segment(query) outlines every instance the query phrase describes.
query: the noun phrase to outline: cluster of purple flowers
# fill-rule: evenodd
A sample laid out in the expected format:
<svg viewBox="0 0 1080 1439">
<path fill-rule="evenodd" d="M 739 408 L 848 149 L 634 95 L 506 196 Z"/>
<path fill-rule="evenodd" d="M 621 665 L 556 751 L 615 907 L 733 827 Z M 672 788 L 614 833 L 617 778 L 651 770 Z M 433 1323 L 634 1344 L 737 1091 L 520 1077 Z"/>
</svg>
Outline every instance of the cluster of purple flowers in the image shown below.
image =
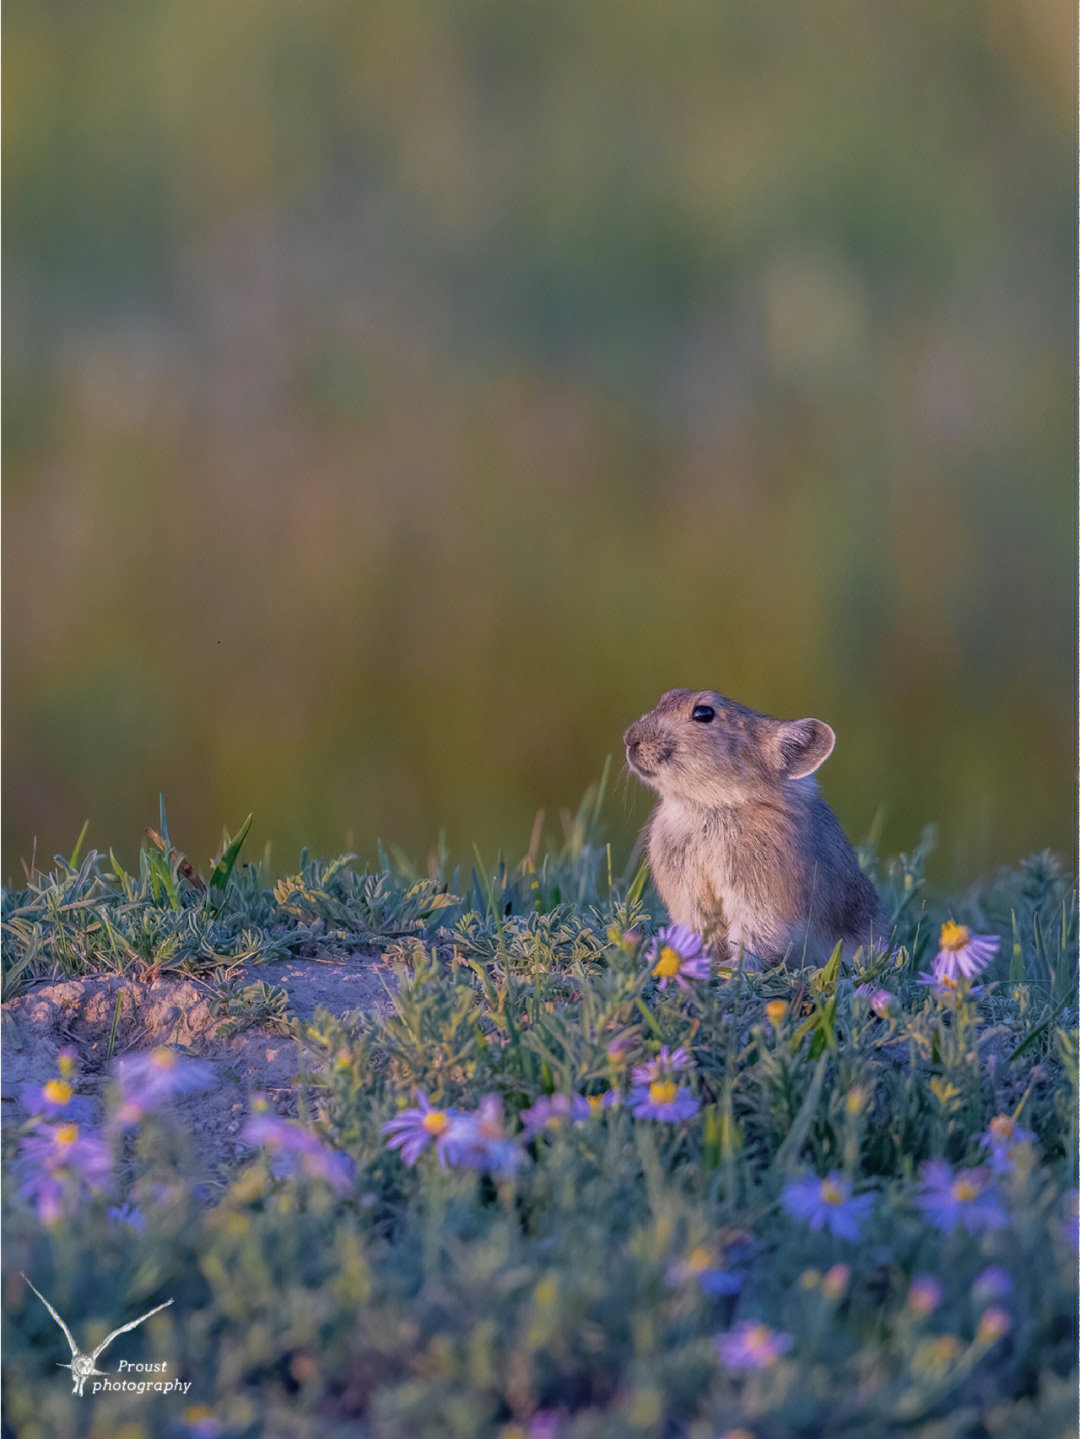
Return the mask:
<svg viewBox="0 0 1080 1439">
<path fill-rule="evenodd" d="M 485 1095 L 476 1111 L 434 1107 L 423 1090 L 417 1090 L 417 1106 L 404 1110 L 382 1126 L 389 1148 L 397 1148 L 407 1166 L 415 1164 L 421 1152 L 431 1144 L 441 1166 L 460 1165 L 483 1170 L 495 1176 L 512 1175 L 528 1161 L 519 1141 L 506 1135 L 501 1100 L 496 1094 Z"/>
<path fill-rule="evenodd" d="M 569 1123 L 581 1123 L 618 1104 L 619 1096 L 611 1089 L 600 1095 L 589 1096 L 557 1094 L 541 1097 L 533 1106 L 521 1111 L 519 1116 L 524 1126 L 523 1137 L 527 1140 L 534 1138 L 538 1133 L 557 1131 Z"/>
<path fill-rule="evenodd" d="M 22 1139 L 17 1156 L 23 1179 L 18 1192 L 36 1206 L 41 1221 L 51 1224 L 88 1196 L 106 1191 L 113 1172 L 109 1143 L 86 1127 L 92 1108 L 91 1100 L 74 1092 L 75 1059 L 73 1050 L 65 1049 L 58 1056 L 59 1074 L 42 1085 L 25 1088 L 21 1097 L 33 1120 L 33 1129 Z M 178 1095 L 210 1087 L 216 1081 L 213 1066 L 188 1058 L 164 1046 L 120 1060 L 116 1067 L 118 1097 L 113 1117 L 120 1128 L 133 1128 L 149 1113 Z M 137 1223 L 142 1217 L 129 1205 L 118 1205 L 109 1213 L 121 1222 Z"/>
<path fill-rule="evenodd" d="M 23 1178 L 18 1193 L 36 1206 L 41 1222 L 51 1225 L 63 1215 L 67 1204 L 75 1206 L 87 1195 L 104 1190 L 111 1169 L 108 1147 L 97 1137 L 82 1131 L 91 1106 L 88 1100 L 74 1091 L 75 1052 L 66 1046 L 57 1057 L 59 1074 L 41 1086 L 28 1086 L 22 1091 L 21 1100 L 34 1121 L 34 1129 L 22 1139 L 17 1156 Z"/>
<path fill-rule="evenodd" d="M 981 1145 L 989 1151 L 988 1166 L 995 1173 L 1006 1173 L 1011 1170 L 1016 1151 L 1034 1142 L 1034 1135 L 1028 1130 L 1021 1127 L 1013 1117 L 1004 1114 L 993 1117 L 980 1139 Z"/>
<path fill-rule="evenodd" d="M 397 1149 L 406 1165 L 414 1165 L 422 1152 L 430 1146 L 442 1166 L 466 1165 L 498 1175 L 513 1174 L 528 1160 L 522 1144 L 570 1125 L 581 1123 L 623 1102 L 613 1089 L 600 1095 L 556 1094 L 544 1096 L 520 1112 L 521 1134 L 512 1136 L 507 1134 L 500 1099 L 494 1094 L 485 1095 L 476 1111 L 433 1105 L 425 1091 L 416 1090 L 416 1102 L 382 1125 L 389 1149 Z M 678 1121 L 691 1117 L 700 1108 L 700 1100 L 686 1088 L 680 1086 L 676 1077 L 694 1066 L 685 1048 L 662 1047 L 654 1058 L 632 1069 L 632 1088 L 625 1102 L 636 1117 Z"/>
<path fill-rule="evenodd" d="M 104 1191 L 112 1170 L 108 1146 L 96 1136 L 82 1133 L 78 1123 L 66 1121 L 59 1123 L 43 1122 L 21 1141 L 19 1158 L 25 1177 L 19 1189 L 20 1195 L 36 1205 L 39 1217 L 45 1225 L 54 1223 L 71 1207 L 77 1206 L 87 1195 Z"/>
<path fill-rule="evenodd" d="M 344 1155 L 330 1149 L 308 1130 L 271 1112 L 264 1099 L 258 1098 L 255 1105 L 255 1111 L 246 1123 L 241 1136 L 246 1143 L 270 1150 L 274 1157 L 274 1169 L 277 1174 L 293 1174 L 299 1171 L 311 1177 L 319 1178 L 340 1192 L 348 1190 L 353 1183 L 353 1168 L 350 1160 Z"/>
</svg>

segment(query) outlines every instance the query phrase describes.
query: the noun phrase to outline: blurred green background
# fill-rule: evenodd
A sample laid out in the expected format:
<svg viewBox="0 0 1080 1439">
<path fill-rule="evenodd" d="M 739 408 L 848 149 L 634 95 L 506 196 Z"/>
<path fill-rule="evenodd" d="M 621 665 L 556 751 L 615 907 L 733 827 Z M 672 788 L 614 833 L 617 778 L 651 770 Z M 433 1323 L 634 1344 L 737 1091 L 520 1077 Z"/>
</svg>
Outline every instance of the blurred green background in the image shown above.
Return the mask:
<svg viewBox="0 0 1080 1439">
<path fill-rule="evenodd" d="M 303 843 L 326 856 L 349 844 L 372 861 L 378 836 L 422 861 L 443 830 L 453 857 L 523 852 L 540 807 L 550 834 L 663 688 L 710 686 L 768 713 L 826 718 L 839 735 L 821 785 L 852 837 L 903 850 L 936 821 L 938 878 L 958 883 L 1047 845 L 1072 860 L 1075 837 L 1074 20 L 1064 0 L 801 4 L 430 0 L 426 3 L 22 3 L 4 7 L 3 878 L 70 848 L 86 817 L 90 842 L 130 861 L 164 791 L 174 839 L 201 865 L 253 809 L 249 849 L 286 871 Z M 609 803 L 617 861 L 649 810 L 646 791 L 620 781 Z"/>
</svg>

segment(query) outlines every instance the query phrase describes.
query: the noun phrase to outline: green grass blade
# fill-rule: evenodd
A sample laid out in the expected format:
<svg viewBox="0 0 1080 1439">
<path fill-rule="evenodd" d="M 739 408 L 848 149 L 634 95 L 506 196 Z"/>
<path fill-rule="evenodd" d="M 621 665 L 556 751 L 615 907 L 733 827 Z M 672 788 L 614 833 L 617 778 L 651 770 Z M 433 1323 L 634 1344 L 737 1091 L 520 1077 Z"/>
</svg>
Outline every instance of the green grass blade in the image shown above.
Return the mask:
<svg viewBox="0 0 1080 1439">
<path fill-rule="evenodd" d="M 813 1076 L 797 1115 L 788 1133 L 779 1147 L 774 1158 L 772 1168 L 778 1174 L 784 1174 L 797 1160 L 815 1115 L 824 1079 L 830 1060 L 829 1054 L 825 1052 L 818 1059 Z"/>
<path fill-rule="evenodd" d="M 89 827 L 89 821 L 87 818 L 84 822 L 77 839 L 69 862 L 73 870 L 78 869 L 79 858 Z"/>
<path fill-rule="evenodd" d="M 224 889 L 227 885 L 235 864 L 252 823 L 253 815 L 249 814 L 237 835 L 228 845 L 212 872 L 209 882 L 211 888 Z"/>
</svg>

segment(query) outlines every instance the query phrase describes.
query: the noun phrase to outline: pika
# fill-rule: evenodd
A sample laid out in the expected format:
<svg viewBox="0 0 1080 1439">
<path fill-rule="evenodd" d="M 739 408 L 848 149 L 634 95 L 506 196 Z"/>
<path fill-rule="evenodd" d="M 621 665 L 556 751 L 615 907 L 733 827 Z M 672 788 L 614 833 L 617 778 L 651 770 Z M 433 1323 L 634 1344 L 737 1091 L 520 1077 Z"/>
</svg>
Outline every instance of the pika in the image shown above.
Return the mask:
<svg viewBox="0 0 1080 1439">
<path fill-rule="evenodd" d="M 885 914 L 877 891 L 863 872 L 836 818 L 819 793 L 814 773 L 832 751 L 836 737 L 828 724 L 813 718 L 784 722 L 759 713 L 711 691 L 676 689 L 664 693 L 653 710 L 628 726 L 623 736 L 629 768 L 661 797 L 647 824 L 649 862 L 656 887 L 673 921 L 701 934 L 718 957 L 736 957 L 741 950 L 748 965 L 770 966 L 790 955 L 793 962 L 822 966 L 839 940 L 869 947 L 886 934 Z"/>
</svg>

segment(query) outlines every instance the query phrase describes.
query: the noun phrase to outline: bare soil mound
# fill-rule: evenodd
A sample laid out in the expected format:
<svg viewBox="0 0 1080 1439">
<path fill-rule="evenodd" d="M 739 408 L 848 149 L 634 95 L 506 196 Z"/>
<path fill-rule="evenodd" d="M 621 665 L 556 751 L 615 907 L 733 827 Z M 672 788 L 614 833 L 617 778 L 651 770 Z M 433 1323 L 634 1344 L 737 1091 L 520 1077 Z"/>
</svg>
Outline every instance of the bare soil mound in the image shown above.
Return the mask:
<svg viewBox="0 0 1080 1439">
<path fill-rule="evenodd" d="M 1 1093 L 4 1126 L 23 1121 L 29 1113 L 24 1094 L 58 1075 L 58 1052 L 66 1046 L 76 1051 L 76 1091 L 94 1100 L 98 1113 L 112 1060 L 160 1045 L 176 1046 L 212 1064 L 219 1073 L 216 1088 L 178 1100 L 177 1107 L 193 1142 L 200 1170 L 208 1176 L 246 1150 L 238 1138 L 254 1092 L 264 1092 L 280 1114 L 293 1112 L 301 1073 L 313 1071 L 312 1056 L 286 1027 L 265 1017 L 262 1023 L 243 1002 L 225 1003 L 222 991 L 199 979 L 161 976 L 146 982 L 128 976 L 102 975 L 40 984 L 3 1004 Z M 396 975 L 378 952 L 357 952 L 343 959 L 305 958 L 251 966 L 233 973 L 229 994 L 234 996 L 247 985 L 268 985 L 286 992 L 283 1019 L 310 1020 L 320 1008 L 342 1019 L 351 1013 L 389 1007 Z"/>
</svg>

